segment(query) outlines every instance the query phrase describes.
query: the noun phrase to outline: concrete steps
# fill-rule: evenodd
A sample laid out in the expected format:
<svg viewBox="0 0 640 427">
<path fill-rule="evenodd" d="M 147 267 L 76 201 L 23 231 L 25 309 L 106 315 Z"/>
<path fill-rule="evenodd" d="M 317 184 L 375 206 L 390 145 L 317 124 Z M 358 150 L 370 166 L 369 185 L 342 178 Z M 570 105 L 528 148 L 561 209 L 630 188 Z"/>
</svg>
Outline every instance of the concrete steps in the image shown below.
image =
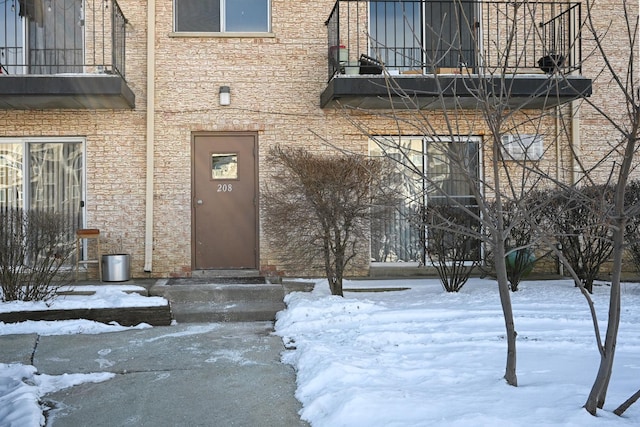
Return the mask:
<svg viewBox="0 0 640 427">
<path fill-rule="evenodd" d="M 284 300 L 285 288 L 280 284 L 266 284 L 264 278 L 256 277 L 213 277 L 209 278 L 173 279 L 158 282 L 149 288 L 149 296 L 162 296 L 169 301 L 173 318 L 179 323 L 206 322 L 229 322 L 274 321 L 277 312 L 285 308 Z"/>
<path fill-rule="evenodd" d="M 103 308 L 80 308 L 56 310 L 37 310 L 0 313 L 0 322 L 13 323 L 29 320 L 53 320 L 86 319 L 107 323 L 114 321 L 124 326 L 131 326 L 146 323 L 156 326 L 170 325 L 173 319 L 179 323 L 236 322 L 274 321 L 277 312 L 285 309 L 284 296 L 289 292 L 313 290 L 313 283 L 305 282 L 286 282 L 275 284 L 266 283 L 265 278 L 254 275 L 236 277 L 229 275 L 218 277 L 200 277 L 184 279 L 140 279 L 126 282 L 126 285 L 134 285 L 135 289 L 130 291 L 146 296 L 162 296 L 170 302 L 164 306 Z M 91 295 L 95 293 L 94 287 L 107 286 L 107 283 L 96 281 L 85 281 L 76 289 L 59 291 L 60 295 Z"/>
</svg>

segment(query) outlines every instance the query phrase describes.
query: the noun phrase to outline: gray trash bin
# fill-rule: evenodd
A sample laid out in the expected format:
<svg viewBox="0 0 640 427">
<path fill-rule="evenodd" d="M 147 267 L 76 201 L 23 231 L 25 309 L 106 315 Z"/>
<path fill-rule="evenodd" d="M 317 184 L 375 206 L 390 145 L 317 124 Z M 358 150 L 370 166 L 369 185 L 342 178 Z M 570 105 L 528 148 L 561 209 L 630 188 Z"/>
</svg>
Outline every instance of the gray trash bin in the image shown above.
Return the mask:
<svg viewBox="0 0 640 427">
<path fill-rule="evenodd" d="M 106 255 L 102 255 L 102 281 L 109 282 L 126 281 L 130 280 L 130 254 L 108 254 Z"/>
</svg>

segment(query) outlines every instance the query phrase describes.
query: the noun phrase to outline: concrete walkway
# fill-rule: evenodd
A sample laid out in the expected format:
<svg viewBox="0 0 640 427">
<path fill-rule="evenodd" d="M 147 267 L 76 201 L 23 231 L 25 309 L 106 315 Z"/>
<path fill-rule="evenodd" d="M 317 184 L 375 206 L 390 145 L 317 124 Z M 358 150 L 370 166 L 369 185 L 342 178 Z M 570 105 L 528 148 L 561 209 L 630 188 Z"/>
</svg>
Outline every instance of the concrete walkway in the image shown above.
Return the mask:
<svg viewBox="0 0 640 427">
<path fill-rule="evenodd" d="M 299 417 L 300 404 L 295 398 L 295 374 L 292 368 L 279 362 L 284 348 L 280 338 L 270 335 L 272 324 L 268 322 L 186 324 L 95 335 L 38 336 L 34 335 L 0 336 L 0 363 L 18 362 L 35 365 L 40 374 L 59 375 L 70 373 L 115 372 L 116 377 L 101 383 L 80 385 L 45 396 L 44 400 L 55 408 L 48 414 L 48 426 L 60 427 L 71 426 L 245 426 L 274 427 L 307 426 Z"/>
</svg>

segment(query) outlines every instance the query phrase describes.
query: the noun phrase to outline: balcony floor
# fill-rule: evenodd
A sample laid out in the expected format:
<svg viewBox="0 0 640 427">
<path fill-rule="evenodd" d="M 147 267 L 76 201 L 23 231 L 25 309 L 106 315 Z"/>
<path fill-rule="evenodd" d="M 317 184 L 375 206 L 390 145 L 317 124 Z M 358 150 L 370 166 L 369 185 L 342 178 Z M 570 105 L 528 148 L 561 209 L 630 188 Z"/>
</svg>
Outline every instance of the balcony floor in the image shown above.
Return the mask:
<svg viewBox="0 0 640 427">
<path fill-rule="evenodd" d="M 135 105 L 135 95 L 121 76 L 106 74 L 71 74 L 49 75 L 5 75 L 0 75 L 0 110 L 15 109 L 22 110 L 65 109 L 133 109 Z"/>
<path fill-rule="evenodd" d="M 436 110 L 444 108 L 478 109 L 481 99 L 492 99 L 508 103 L 510 109 L 544 109 L 553 107 L 590 95 L 592 91 L 592 80 L 579 76 L 551 76 L 543 74 L 514 74 L 502 76 L 492 76 L 473 74 L 431 74 L 388 76 L 382 75 L 348 75 L 338 74 L 330 80 L 321 95 L 321 108 L 340 106 L 361 109 L 413 109 Z M 478 96 L 479 89 L 486 88 L 488 96 Z"/>
</svg>

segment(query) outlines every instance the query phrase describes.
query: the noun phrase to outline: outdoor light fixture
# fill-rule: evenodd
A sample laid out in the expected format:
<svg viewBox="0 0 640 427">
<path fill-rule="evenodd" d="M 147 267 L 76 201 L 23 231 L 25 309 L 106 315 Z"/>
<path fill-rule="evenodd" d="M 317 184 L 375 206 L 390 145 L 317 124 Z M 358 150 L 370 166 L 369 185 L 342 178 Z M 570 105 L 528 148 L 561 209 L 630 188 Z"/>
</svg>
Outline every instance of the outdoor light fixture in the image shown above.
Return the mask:
<svg viewBox="0 0 640 427">
<path fill-rule="evenodd" d="M 230 87 L 228 86 L 221 86 L 219 90 L 219 102 L 221 106 L 226 106 L 230 105 Z"/>
</svg>

